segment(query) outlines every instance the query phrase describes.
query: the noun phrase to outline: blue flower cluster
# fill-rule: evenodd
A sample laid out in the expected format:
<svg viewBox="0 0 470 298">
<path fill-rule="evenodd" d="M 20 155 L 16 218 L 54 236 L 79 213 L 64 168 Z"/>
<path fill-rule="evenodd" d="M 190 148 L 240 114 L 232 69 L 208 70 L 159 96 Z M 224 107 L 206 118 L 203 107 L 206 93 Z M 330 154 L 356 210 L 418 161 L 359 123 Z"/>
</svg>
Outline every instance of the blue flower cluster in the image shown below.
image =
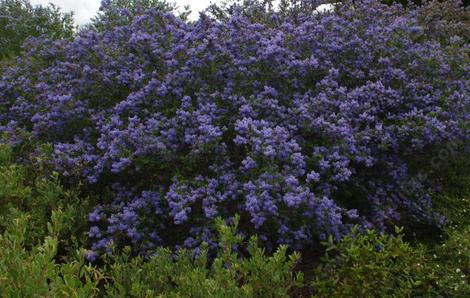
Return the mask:
<svg viewBox="0 0 470 298">
<path fill-rule="evenodd" d="M 257 233 L 267 246 L 287 243 L 297 250 L 331 235 L 337 240 L 354 224 L 382 229 L 402 219 L 439 224 L 440 218 L 432 210 L 430 195 L 433 189 L 425 183 L 409 185 L 415 172 L 411 164 L 438 146 L 469 137 L 462 124 L 470 100 L 468 45 L 461 38 L 449 36 L 444 40 L 429 36 L 418 22 L 414 11 L 365 0 L 353 7 L 348 2 L 329 13 L 282 16 L 267 10 L 261 22 L 236 13 L 223 22 L 202 14 L 197 22 L 187 23 L 171 14 L 150 9 L 135 17 L 129 25 L 117 26 L 102 32 L 84 32 L 71 41 L 30 40 L 25 46 L 27 53 L 3 73 L 0 80 L 0 128 L 16 146 L 28 140 L 20 138 L 27 131 L 36 140 L 54 145 L 53 164 L 65 179 L 83 179 L 89 188 L 112 194 L 112 199 L 105 198 L 89 217 L 91 225 L 89 236 L 93 243 L 91 259 L 110 248 L 108 243 L 129 244 L 143 254 L 158 245 L 196 247 L 203 241 L 213 244 L 214 218 L 219 216 L 229 220 L 237 213 L 241 215 L 240 229 L 246 233 Z"/>
</svg>

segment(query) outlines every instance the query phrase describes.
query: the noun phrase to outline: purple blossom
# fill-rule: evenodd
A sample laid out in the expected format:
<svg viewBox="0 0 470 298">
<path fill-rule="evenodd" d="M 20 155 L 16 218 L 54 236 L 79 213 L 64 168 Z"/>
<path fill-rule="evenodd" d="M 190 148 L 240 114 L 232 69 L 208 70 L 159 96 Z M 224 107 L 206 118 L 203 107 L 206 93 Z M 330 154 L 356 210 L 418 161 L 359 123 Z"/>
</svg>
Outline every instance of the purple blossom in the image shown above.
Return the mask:
<svg viewBox="0 0 470 298">
<path fill-rule="evenodd" d="M 372 1 L 353 4 L 338 5 L 337 11 L 326 14 L 287 16 L 265 11 L 272 23 L 264 24 L 241 13 L 235 13 L 224 22 L 205 16 L 193 23 L 187 23 L 172 15 L 152 10 L 142 11 L 128 23 L 99 32 L 82 32 L 73 40 L 52 41 L 45 39 L 32 39 L 16 66 L 5 68 L 0 77 L 0 130 L 4 139 L 16 147 L 30 140 L 35 153 L 44 142 L 54 146 L 50 162 L 66 182 L 82 179 L 90 190 L 110 190 L 89 215 L 91 244 L 90 261 L 109 249 L 109 244 L 130 245 L 143 254 L 157 246 L 194 247 L 205 241 L 215 246 L 213 220 L 218 216 L 228 220 L 236 213 L 241 214 L 243 234 L 257 233 L 269 247 L 286 242 L 297 250 L 332 235 L 337 240 L 354 224 L 386 230 L 389 223 L 398 223 L 402 218 L 434 224 L 442 223 L 442 218 L 432 210 L 433 181 L 417 179 L 411 161 L 418 158 L 425 162 L 430 153 L 449 143 L 469 138 L 461 123 L 469 118 L 464 112 L 469 103 L 468 50 L 455 51 L 456 37 L 428 35 L 418 21 L 414 9 L 406 10 Z"/>
</svg>

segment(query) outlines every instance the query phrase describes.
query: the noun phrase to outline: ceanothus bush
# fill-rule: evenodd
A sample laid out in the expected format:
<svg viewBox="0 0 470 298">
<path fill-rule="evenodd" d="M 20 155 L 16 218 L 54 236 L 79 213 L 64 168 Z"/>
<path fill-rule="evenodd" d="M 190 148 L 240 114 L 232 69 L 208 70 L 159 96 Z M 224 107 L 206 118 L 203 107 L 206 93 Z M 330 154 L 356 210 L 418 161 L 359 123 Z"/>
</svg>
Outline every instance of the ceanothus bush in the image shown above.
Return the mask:
<svg viewBox="0 0 470 298">
<path fill-rule="evenodd" d="M 0 84 L 0 121 L 3 132 L 17 146 L 23 142 L 51 143 L 54 149 L 52 163 L 64 179 L 84 179 L 87 189 L 114 194 L 110 200 L 106 195 L 89 218 L 93 253 L 90 258 L 109 249 L 109 243 L 132 244 L 136 252 L 145 253 L 158 245 L 196 247 L 203 241 L 213 245 L 214 219 L 219 216 L 229 221 L 237 213 L 241 215 L 240 229 L 246 234 L 257 233 L 268 248 L 283 242 L 296 249 L 307 247 L 330 235 L 339 240 L 354 224 L 386 230 L 388 226 L 404 221 L 439 225 L 443 219 L 433 211 L 430 196 L 434 190 L 431 183 L 413 183 L 417 159 L 425 163 L 430 153 L 448 143 L 469 138 L 463 123 L 469 102 L 469 62 L 467 41 L 457 36 L 434 38 L 418 23 L 416 10 L 368 1 L 354 4 L 346 3 L 327 13 L 281 15 L 268 10 L 260 23 L 236 11 L 224 21 L 202 14 L 196 22 L 185 22 L 171 14 L 151 9 L 134 18 L 130 25 L 117 26 L 101 32 L 83 32 L 73 41 L 30 40 L 24 47 L 29 51 L 1 75 Z"/>
</svg>

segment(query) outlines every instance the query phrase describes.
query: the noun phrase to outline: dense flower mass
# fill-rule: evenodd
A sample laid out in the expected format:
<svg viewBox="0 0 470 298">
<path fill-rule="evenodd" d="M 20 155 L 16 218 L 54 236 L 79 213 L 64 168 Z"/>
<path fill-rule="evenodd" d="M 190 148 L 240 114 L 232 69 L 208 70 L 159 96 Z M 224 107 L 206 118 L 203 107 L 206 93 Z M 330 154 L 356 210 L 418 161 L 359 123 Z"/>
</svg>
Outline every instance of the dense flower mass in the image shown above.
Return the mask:
<svg viewBox="0 0 470 298">
<path fill-rule="evenodd" d="M 286 242 L 298 250 L 330 235 L 338 239 L 355 224 L 382 229 L 403 219 L 422 223 L 439 224 L 441 218 L 433 212 L 430 198 L 433 188 L 424 181 L 413 179 L 416 172 L 412 165 L 426 159 L 427 153 L 451 142 L 469 138 L 462 123 L 469 100 L 469 63 L 466 41 L 456 36 L 433 38 L 418 22 L 413 11 L 368 1 L 358 4 L 345 3 L 332 12 L 283 16 L 269 10 L 259 23 L 241 13 L 222 21 L 203 14 L 195 23 L 185 22 L 171 14 L 151 9 L 133 19 L 132 23 L 100 32 L 83 32 L 73 41 L 32 40 L 24 46 L 30 51 L 15 66 L 5 70 L 0 81 L 0 122 L 3 133 L 17 146 L 26 141 L 21 137 L 30 131 L 33 141 L 52 143 L 54 168 L 66 179 L 83 178 L 90 190 L 99 189 L 114 195 L 112 200 L 104 199 L 89 216 L 94 255 L 109 249 L 109 243 L 132 244 L 136 251 L 144 253 L 158 245 L 196 247 L 203 241 L 213 245 L 214 218 L 220 216 L 228 221 L 237 213 L 241 215 L 241 229 L 247 233 L 256 232 L 268 246 Z"/>
</svg>

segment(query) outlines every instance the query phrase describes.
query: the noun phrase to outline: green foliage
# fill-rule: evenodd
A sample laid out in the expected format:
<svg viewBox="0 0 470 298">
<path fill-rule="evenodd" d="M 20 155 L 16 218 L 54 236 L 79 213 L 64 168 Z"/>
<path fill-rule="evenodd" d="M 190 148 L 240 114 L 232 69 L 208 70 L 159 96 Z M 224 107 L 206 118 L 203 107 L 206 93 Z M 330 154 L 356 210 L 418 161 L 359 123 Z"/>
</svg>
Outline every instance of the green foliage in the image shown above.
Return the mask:
<svg viewBox="0 0 470 298">
<path fill-rule="evenodd" d="M 111 0 L 107 1 L 103 1 L 97 16 L 92 19 L 91 24 L 85 26 L 84 30 L 105 31 L 120 26 L 130 25 L 135 16 L 140 14 L 147 9 L 156 9 L 165 12 L 175 12 L 178 8 L 176 3 L 165 0 Z M 178 16 L 183 19 L 186 20 L 190 13 L 189 7 L 185 6 L 183 12 Z"/>
<path fill-rule="evenodd" d="M 432 262 L 429 264 L 431 273 L 437 277 L 436 283 L 439 295 L 443 296 L 448 295 L 451 297 L 470 297 L 470 159 L 468 155 L 464 155 L 452 164 L 445 185 L 444 193 L 435 199 L 436 206 L 446 217 L 448 221 L 444 236 L 444 242 L 431 248 L 429 253 L 432 257 Z"/>
<path fill-rule="evenodd" d="M 282 246 L 271 256 L 267 256 L 262 248 L 258 246 L 256 237 L 252 237 L 249 242 L 249 255 L 245 258 L 240 258 L 233 248 L 241 244 L 243 238 L 235 234 L 238 222 L 238 217 L 230 227 L 221 220 L 217 220 L 217 227 L 220 234 L 220 247 L 218 256 L 212 262 L 208 262 L 207 249 L 203 249 L 196 257 L 194 251 L 180 250 L 176 257 L 176 261 L 172 261 L 172 251 L 162 248 L 158 249 L 154 257 L 147 261 L 140 257 L 130 259 L 128 253 L 107 261 L 114 262 L 108 267 L 110 283 L 106 287 L 106 294 L 111 297 L 273 297 L 288 297 L 290 289 L 301 286 L 303 278 L 301 273 L 293 274 L 293 269 L 300 257 L 297 253 L 287 256 L 287 246 Z"/>
<path fill-rule="evenodd" d="M 465 154 L 448 163 L 444 175 L 447 179 L 444 184 L 444 193 L 436 196 L 435 201 L 436 208 L 446 216 L 448 222 L 440 239 L 441 243 L 436 243 L 436 239 L 426 239 L 427 245 L 406 241 L 401 231 L 395 236 L 379 234 L 373 231 L 368 231 L 364 234 L 358 234 L 354 231 L 337 244 L 330 241 L 325 243 L 327 253 L 316 267 L 312 284 L 316 297 L 470 297 L 470 165 L 470 159 Z"/>
<path fill-rule="evenodd" d="M 312 285 L 318 297 L 411 297 L 415 289 L 424 286 L 422 281 L 427 279 L 424 265 L 426 260 L 424 247 L 415 248 L 404 241 L 400 232 L 396 237 L 375 232 L 371 230 L 366 231 L 364 235 L 358 234 L 354 231 L 336 245 L 331 239 L 325 243 L 327 253 L 323 258 L 321 264 L 316 268 Z"/>
<path fill-rule="evenodd" d="M 59 240 L 61 254 L 65 257 L 83 245 L 87 239 L 84 233 L 88 229 L 87 216 L 93 206 L 89 198 L 79 198 L 75 192 L 64 189 L 60 184 L 57 174 L 45 175 L 39 173 L 33 168 L 13 163 L 13 151 L 7 145 L 0 145 L 0 232 L 5 230 L 8 224 L 15 219 L 16 214 L 11 212 L 11 209 L 18 210 L 28 215 L 28 223 L 25 235 L 27 246 L 32 246 L 42 241 L 47 235 L 47 226 L 53 210 L 59 209 L 63 210 L 61 218 L 61 226 Z"/>
<path fill-rule="evenodd" d="M 24 41 L 29 37 L 37 37 L 44 35 L 53 39 L 69 38 L 73 36 L 74 30 L 73 17 L 72 13 L 62 13 L 58 7 L 51 4 L 47 6 L 32 6 L 28 0 L 0 0 L 0 60 L 6 58 L 18 55 L 21 51 L 21 47 Z"/>
<path fill-rule="evenodd" d="M 443 176 L 447 178 L 443 181 L 443 192 L 435 196 L 434 201 L 434 205 L 437 210 L 446 217 L 448 226 L 449 226 L 453 229 L 460 227 L 470 226 L 470 158 L 468 155 L 462 154 L 452 161 L 448 163 L 446 171 Z"/>
<path fill-rule="evenodd" d="M 429 252 L 431 260 L 428 264 L 428 275 L 435 278 L 435 282 L 434 297 L 470 297 L 470 226 L 465 227 L 457 229 L 450 228 L 446 233 L 447 238 L 445 242 L 432 248 Z"/>
<path fill-rule="evenodd" d="M 89 297 L 97 292 L 97 284 L 100 279 L 99 272 L 89 265 L 85 265 L 83 256 L 85 251 L 77 251 L 77 258 L 69 263 L 59 264 L 55 262 L 58 246 L 58 236 L 63 226 L 62 211 L 54 211 L 51 218 L 52 222 L 48 224 L 48 233 L 43 242 L 29 249 L 25 245 L 29 216 L 12 209 L 10 210 L 16 217 L 8 226 L 5 232 L 0 237 L 0 292 L 3 297 Z"/>
</svg>

